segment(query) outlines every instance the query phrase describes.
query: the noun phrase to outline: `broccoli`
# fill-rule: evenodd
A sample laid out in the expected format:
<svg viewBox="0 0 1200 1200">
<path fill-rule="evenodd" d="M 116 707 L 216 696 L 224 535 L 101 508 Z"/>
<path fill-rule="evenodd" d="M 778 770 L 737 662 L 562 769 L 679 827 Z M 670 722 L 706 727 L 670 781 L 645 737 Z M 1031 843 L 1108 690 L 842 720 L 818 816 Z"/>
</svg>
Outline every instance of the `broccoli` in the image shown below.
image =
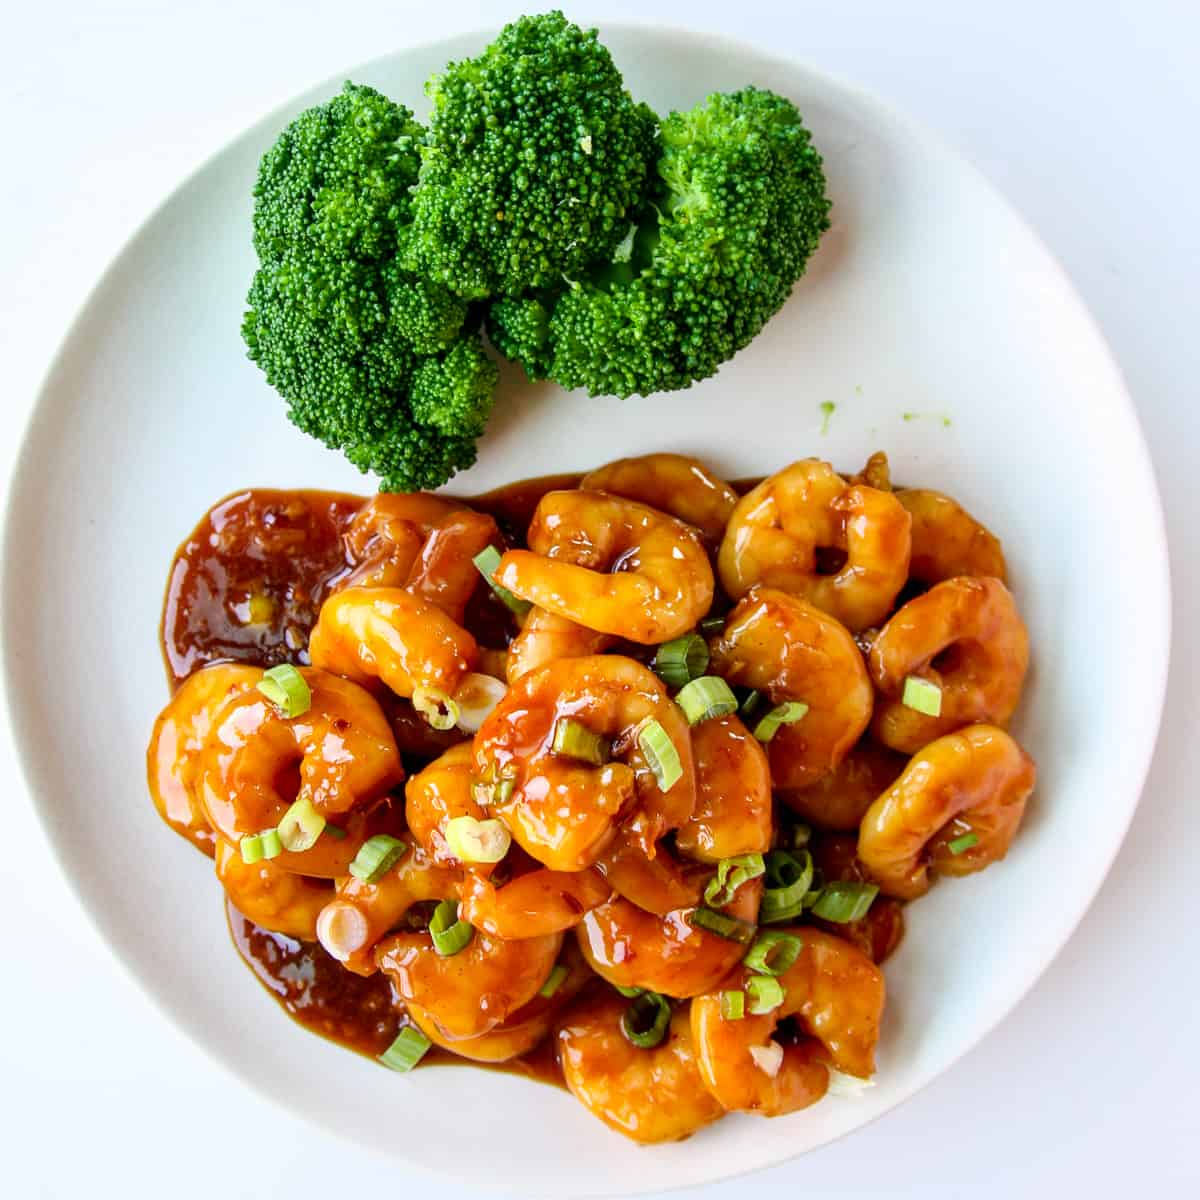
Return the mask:
<svg viewBox="0 0 1200 1200">
<path fill-rule="evenodd" d="M 438 283 L 405 270 L 397 259 L 397 243 L 410 216 L 411 192 L 419 170 L 418 144 L 425 133 L 409 111 L 368 87 L 347 83 L 341 94 L 295 119 L 262 159 L 254 192 L 253 242 L 260 264 L 251 284 L 242 329 L 249 355 L 287 402 L 292 423 L 345 455 L 362 470 L 379 473 L 384 491 L 435 487 L 475 461 L 475 441 L 486 422 L 498 376 L 463 300 Z"/>
<path fill-rule="evenodd" d="M 450 64 L 426 85 L 433 105 L 428 134 L 420 147 L 421 167 L 401 254 L 404 265 L 468 298 L 515 294 L 557 284 L 608 258 L 624 237 L 643 198 L 657 151 L 655 114 L 631 99 L 609 54 L 593 30 L 584 32 L 557 11 L 511 23 L 479 57 Z"/>
<path fill-rule="evenodd" d="M 487 330 L 500 352 L 521 362 L 532 378 L 551 377 L 565 387 L 623 396 L 684 388 L 710 375 L 751 340 L 785 301 L 828 225 L 829 203 L 820 159 L 793 103 L 768 91 L 749 87 L 732 94 L 715 94 L 688 113 L 673 113 L 661 124 L 662 151 L 646 214 L 603 267 L 551 288 L 492 303 Z"/>
</svg>

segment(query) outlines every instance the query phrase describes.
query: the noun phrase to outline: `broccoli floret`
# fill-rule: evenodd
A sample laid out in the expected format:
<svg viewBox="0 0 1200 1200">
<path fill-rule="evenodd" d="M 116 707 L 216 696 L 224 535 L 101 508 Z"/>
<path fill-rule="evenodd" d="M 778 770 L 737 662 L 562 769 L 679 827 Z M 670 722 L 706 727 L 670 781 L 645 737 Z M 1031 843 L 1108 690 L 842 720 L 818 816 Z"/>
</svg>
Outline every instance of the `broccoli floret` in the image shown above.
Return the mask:
<svg viewBox="0 0 1200 1200">
<path fill-rule="evenodd" d="M 400 267 L 396 242 L 411 216 L 411 193 L 420 167 L 417 145 L 424 132 L 409 110 L 368 87 L 348 84 L 334 100 L 300 114 L 263 158 L 255 188 L 254 243 L 260 263 L 250 288 L 242 330 L 249 355 L 287 402 L 292 423 L 332 448 L 340 448 L 359 469 L 379 473 L 384 490 L 432 489 L 475 460 L 474 442 L 486 421 L 498 372 L 484 352 L 477 331 L 464 324 L 468 305 L 445 287 Z"/>
<path fill-rule="evenodd" d="M 644 194 L 657 150 L 655 114 L 631 99 L 607 49 L 597 40 L 596 30 L 582 31 L 557 11 L 511 23 L 479 57 L 454 63 L 426 86 L 433 106 L 412 207 L 412 221 L 402 253 L 404 264 L 470 298 L 517 294 L 558 283 L 607 258 L 625 235 Z"/>
<path fill-rule="evenodd" d="M 688 113 L 673 113 L 661 124 L 662 153 L 647 213 L 633 240 L 602 269 L 560 286 L 557 296 L 538 295 L 533 310 L 512 301 L 491 306 L 488 330 L 497 345 L 523 362 L 532 377 L 550 376 L 565 387 L 623 396 L 683 388 L 712 374 L 756 335 L 787 298 L 829 223 L 822 162 L 793 103 L 776 94 L 750 87 L 735 93 L 714 95 Z"/>
</svg>

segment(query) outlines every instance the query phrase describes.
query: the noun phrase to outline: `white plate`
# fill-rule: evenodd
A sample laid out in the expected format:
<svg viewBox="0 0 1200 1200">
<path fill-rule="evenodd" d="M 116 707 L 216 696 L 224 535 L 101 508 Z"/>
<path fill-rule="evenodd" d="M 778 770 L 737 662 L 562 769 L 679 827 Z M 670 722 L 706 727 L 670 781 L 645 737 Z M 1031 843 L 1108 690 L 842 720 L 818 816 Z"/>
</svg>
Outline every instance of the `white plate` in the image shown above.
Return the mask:
<svg viewBox="0 0 1200 1200">
<path fill-rule="evenodd" d="M 1061 271 L 1025 225 L 968 165 L 874 100 L 817 73 L 723 40 L 614 25 L 604 34 L 634 93 L 661 111 L 754 81 L 797 100 L 827 162 L 836 224 L 786 310 L 713 381 L 655 400 L 594 400 L 508 379 L 478 467 L 455 483 L 469 489 L 656 448 L 697 452 L 730 476 L 758 473 L 813 453 L 852 469 L 878 446 L 890 452 L 897 477 L 953 492 L 1003 536 L 1036 658 L 1016 732 L 1040 763 L 1040 788 L 1009 860 L 973 879 L 944 882 L 911 910 L 907 940 L 886 969 L 890 992 L 876 1087 L 857 1101 L 829 1101 L 786 1119 L 729 1118 L 684 1144 L 641 1150 L 608 1131 L 562 1091 L 464 1067 L 397 1077 L 288 1023 L 231 950 L 211 865 L 161 826 L 145 793 L 142 749 L 166 692 L 156 637 L 165 572 L 175 547 L 211 502 L 240 485 L 368 487 L 345 461 L 296 432 L 241 346 L 238 323 L 253 263 L 249 239 L 250 189 L 259 156 L 294 112 L 336 91 L 340 76 L 266 119 L 203 166 L 142 228 L 103 277 L 62 347 L 36 408 L 12 491 L 4 551 L 4 643 L 11 707 L 34 799 L 73 886 L 127 967 L 169 1015 L 238 1076 L 312 1121 L 418 1166 L 527 1195 L 622 1194 L 704 1182 L 778 1162 L 865 1124 L 935 1077 L 994 1026 L 1051 961 L 1097 890 L 1133 814 L 1159 721 L 1169 638 L 1167 560 L 1158 496 L 1135 413 L 1107 349 Z M 483 35 L 392 54 L 350 74 L 418 107 L 422 81 L 446 62 L 481 47 Z M 838 405 L 825 434 L 818 405 Z"/>
</svg>

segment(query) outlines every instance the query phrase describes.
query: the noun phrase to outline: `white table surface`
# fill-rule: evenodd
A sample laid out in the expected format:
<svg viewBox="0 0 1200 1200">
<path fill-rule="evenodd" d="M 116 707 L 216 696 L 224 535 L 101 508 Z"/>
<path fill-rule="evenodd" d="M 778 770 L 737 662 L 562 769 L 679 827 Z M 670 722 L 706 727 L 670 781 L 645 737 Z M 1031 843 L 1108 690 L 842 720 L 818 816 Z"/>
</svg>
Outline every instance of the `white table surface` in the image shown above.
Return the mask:
<svg viewBox="0 0 1200 1200">
<path fill-rule="evenodd" d="M 855 80 L 928 124 L 975 161 L 1029 218 L 1064 263 L 1115 349 L 1143 418 L 1159 474 L 1172 544 L 1176 625 L 1171 680 L 1159 752 L 1129 838 L 1093 908 L 1048 974 L 985 1042 L 914 1100 L 867 1130 L 753 1180 L 675 1194 L 716 1200 L 768 1188 L 812 1196 L 1118 1196 L 1142 1187 L 1184 1198 L 1200 1191 L 1196 1070 L 1200 1068 L 1197 859 L 1200 842 L 1200 677 L 1198 517 L 1200 195 L 1200 6 L 1195 1 L 801 0 L 786 4 L 615 0 L 571 10 L 577 20 L 627 17 L 725 31 Z M 67 323 L 97 275 L 154 204 L 195 165 L 256 117 L 302 87 L 399 44 L 500 23 L 521 11 L 515 0 L 502 4 L 273 0 L 155 3 L 148 0 L 46 0 L 6 6 L 0 32 L 0 478 L 6 479 L 37 384 Z M 0 993 L 0 1196 L 130 1195 L 319 1197 L 395 1193 L 466 1200 L 480 1194 L 410 1175 L 298 1122 L 240 1086 L 164 1020 L 116 965 L 61 879 L 31 810 L 6 731 L 0 733 L 0 896 L 6 901 Z M 487 1154 L 481 1131 L 464 1131 L 464 1153 Z M 1054 904 L 1053 878 L 1024 903 Z M 97 797 L 100 803 L 144 803 L 141 797 Z"/>
</svg>

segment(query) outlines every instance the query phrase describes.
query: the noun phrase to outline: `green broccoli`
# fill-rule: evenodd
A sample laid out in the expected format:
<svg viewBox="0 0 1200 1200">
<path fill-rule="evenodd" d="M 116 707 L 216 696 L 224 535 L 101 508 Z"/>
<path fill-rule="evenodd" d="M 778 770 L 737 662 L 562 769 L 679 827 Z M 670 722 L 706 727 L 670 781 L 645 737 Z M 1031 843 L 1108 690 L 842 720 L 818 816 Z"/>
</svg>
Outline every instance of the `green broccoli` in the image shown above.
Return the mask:
<svg viewBox="0 0 1200 1200">
<path fill-rule="evenodd" d="M 532 378 L 551 377 L 565 387 L 623 396 L 684 388 L 710 375 L 750 341 L 783 304 L 829 223 L 822 162 L 793 103 L 768 91 L 749 87 L 735 93 L 714 95 L 688 113 L 672 113 L 661 125 L 662 152 L 647 214 L 604 267 L 542 291 L 492 303 L 487 321 L 490 336 L 500 352 L 521 362 Z"/>
<path fill-rule="evenodd" d="M 402 242 L 403 264 L 469 298 L 510 295 L 559 283 L 608 258 L 624 237 L 644 195 L 657 151 L 655 114 L 631 99 L 609 54 L 593 30 L 584 32 L 557 11 L 510 23 L 479 57 L 450 64 L 426 86 L 433 105 L 412 207 L 412 222 Z"/>
<path fill-rule="evenodd" d="M 262 159 L 254 192 L 254 244 L 260 263 L 250 288 L 242 331 L 249 355 L 287 402 L 292 423 L 332 448 L 340 448 L 359 469 L 379 473 L 383 490 L 432 489 L 475 461 L 475 442 L 487 419 L 499 371 L 483 350 L 477 327 L 468 326 L 466 302 L 441 285 L 400 267 L 396 243 L 409 219 L 423 130 L 409 111 L 369 87 L 347 84 L 339 96 L 296 117 Z"/>
</svg>

